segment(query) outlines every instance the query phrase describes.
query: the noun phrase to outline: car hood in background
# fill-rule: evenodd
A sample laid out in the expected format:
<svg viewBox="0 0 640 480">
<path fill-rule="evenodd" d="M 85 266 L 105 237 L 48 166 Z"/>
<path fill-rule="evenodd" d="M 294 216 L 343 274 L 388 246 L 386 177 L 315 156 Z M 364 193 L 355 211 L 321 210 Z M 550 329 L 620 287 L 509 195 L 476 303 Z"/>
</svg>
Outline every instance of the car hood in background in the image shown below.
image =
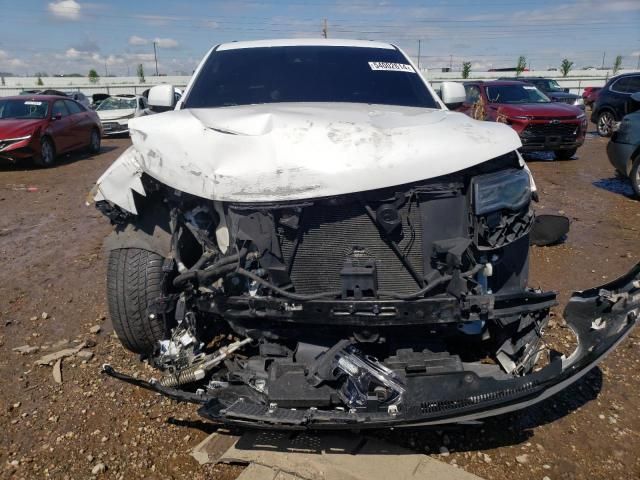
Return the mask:
<svg viewBox="0 0 640 480">
<path fill-rule="evenodd" d="M 581 98 L 581 97 L 575 94 L 567 92 L 555 91 L 547 91 L 549 92 L 544 92 L 548 97 L 558 99 L 576 99 Z"/>
<path fill-rule="evenodd" d="M 142 172 L 178 190 L 213 200 L 240 202 L 265 202 L 299 200 L 345 194 L 403 184 L 456 172 L 515 150 L 521 146 L 517 133 L 505 125 L 476 121 L 462 114 L 444 110 L 361 104 L 282 103 L 277 104 L 182 110 L 132 119 L 129 124 L 133 145 L 98 181 L 96 200 L 107 199 L 133 212 L 136 207 L 127 199 L 119 203 L 113 199 L 122 199 L 122 183 L 128 176 L 139 177 Z M 140 182 L 130 181 L 130 188 L 141 191 Z"/>
<path fill-rule="evenodd" d="M 499 111 L 508 116 L 522 116 L 543 117 L 566 118 L 570 118 L 574 119 L 585 112 L 576 107 L 562 103 L 555 103 L 540 103 L 518 104 L 500 104 Z"/>
<path fill-rule="evenodd" d="M 0 119 L 0 139 L 8 139 L 17 138 L 32 134 L 35 130 L 38 127 L 46 121 L 46 119 Z"/>
<path fill-rule="evenodd" d="M 102 111 L 98 110 L 96 112 L 101 121 L 114 121 L 122 119 L 127 119 L 135 115 L 136 109 L 119 109 L 117 110 L 106 110 Z"/>
</svg>

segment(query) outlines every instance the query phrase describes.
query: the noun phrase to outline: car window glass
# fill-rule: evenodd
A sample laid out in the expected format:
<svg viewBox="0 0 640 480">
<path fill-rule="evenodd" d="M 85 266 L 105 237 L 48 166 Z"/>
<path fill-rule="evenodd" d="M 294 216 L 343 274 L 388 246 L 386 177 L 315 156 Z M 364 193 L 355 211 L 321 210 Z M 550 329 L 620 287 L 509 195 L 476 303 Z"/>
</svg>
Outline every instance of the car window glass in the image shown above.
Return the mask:
<svg viewBox="0 0 640 480">
<path fill-rule="evenodd" d="M 466 103 L 473 104 L 479 101 L 480 99 L 480 90 L 478 86 L 472 85 L 470 85 L 465 87 L 466 95 Z"/>
<path fill-rule="evenodd" d="M 611 86 L 611 90 L 616 92 L 625 93 L 628 91 L 628 86 L 630 78 L 631 77 L 625 77 L 618 80 Z"/>
<path fill-rule="evenodd" d="M 628 77 L 627 80 L 628 80 L 627 91 L 629 93 L 633 93 L 640 92 L 640 75 L 638 76 Z"/>
<path fill-rule="evenodd" d="M 204 108 L 284 102 L 341 102 L 439 108 L 437 103 L 420 77 L 409 63 L 408 59 L 396 49 L 357 47 L 325 46 L 290 46 L 235 49 L 214 52 L 207 59 L 192 84 L 191 91 L 184 104 L 185 108 Z"/>
<path fill-rule="evenodd" d="M 67 116 L 68 115 L 68 111 L 64 104 L 64 100 L 58 100 L 53 104 L 52 113 L 53 118 L 59 114 L 63 117 Z"/>
<path fill-rule="evenodd" d="M 78 104 L 75 102 L 67 100 L 65 100 L 65 104 L 71 115 L 83 112 L 82 111 Z"/>
</svg>

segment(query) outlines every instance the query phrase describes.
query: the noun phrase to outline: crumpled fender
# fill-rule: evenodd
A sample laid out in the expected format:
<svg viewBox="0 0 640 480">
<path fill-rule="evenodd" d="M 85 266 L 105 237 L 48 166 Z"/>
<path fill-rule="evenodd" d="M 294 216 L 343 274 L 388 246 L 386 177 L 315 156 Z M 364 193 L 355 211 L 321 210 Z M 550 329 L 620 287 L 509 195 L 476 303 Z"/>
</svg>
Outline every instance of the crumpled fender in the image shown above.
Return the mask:
<svg viewBox="0 0 640 480">
<path fill-rule="evenodd" d="M 134 191 L 145 197 L 146 195 L 141 179 L 143 171 L 142 166 L 143 162 L 142 155 L 134 146 L 130 146 L 105 172 L 98 180 L 90 195 L 92 195 L 95 202 L 106 200 L 133 214 L 138 214 L 133 195 Z"/>
</svg>

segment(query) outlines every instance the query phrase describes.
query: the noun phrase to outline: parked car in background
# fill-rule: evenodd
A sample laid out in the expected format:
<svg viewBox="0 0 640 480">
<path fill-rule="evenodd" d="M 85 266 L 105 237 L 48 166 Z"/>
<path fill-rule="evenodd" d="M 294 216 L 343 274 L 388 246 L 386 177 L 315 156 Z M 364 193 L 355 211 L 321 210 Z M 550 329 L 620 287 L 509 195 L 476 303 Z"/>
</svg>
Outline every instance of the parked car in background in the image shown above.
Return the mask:
<svg viewBox="0 0 640 480">
<path fill-rule="evenodd" d="M 585 106 L 592 107 L 597 99 L 600 91 L 603 87 L 585 87 L 582 94 L 583 101 Z"/>
<path fill-rule="evenodd" d="M 556 80 L 542 77 L 525 77 L 511 78 L 503 77 L 498 80 L 512 80 L 524 82 L 535 86 L 554 102 L 560 102 L 578 107 L 584 110 L 584 102 L 581 96 L 569 92 L 569 89 L 561 87 Z"/>
<path fill-rule="evenodd" d="M 624 116 L 635 110 L 634 101 L 631 97 L 633 93 L 640 92 L 640 72 L 634 72 L 620 75 L 612 78 L 608 81 L 598 94 L 598 97 L 593 107 L 591 117 L 591 121 L 596 124 L 599 135 L 604 136 L 611 136 Z"/>
<path fill-rule="evenodd" d="M 66 97 L 43 95 L 19 96 L 0 98 L 0 158 L 14 162 L 23 159 L 32 157 L 39 166 L 52 166 L 57 155 L 86 147 L 93 153 L 100 151 L 101 125 L 96 114 L 77 102 Z"/>
<path fill-rule="evenodd" d="M 88 108 L 90 105 L 90 100 L 82 92 L 76 91 L 66 91 L 51 89 L 46 89 L 38 92 L 39 95 L 45 95 L 62 96 L 70 98 Z"/>
<path fill-rule="evenodd" d="M 607 146 L 607 152 L 609 160 L 619 174 L 630 179 L 631 183 L 636 195 L 640 198 L 640 92 L 635 92 L 631 97 L 636 103 L 636 111 L 627 115 L 623 118 L 617 131 L 614 132 Z"/>
<path fill-rule="evenodd" d="M 111 135 L 128 134 L 129 130 L 128 124 L 130 119 L 149 114 L 147 110 L 148 106 L 146 98 L 140 95 L 119 95 L 117 96 L 111 96 L 103 100 L 97 108 L 96 111 L 102 123 L 104 135 Z"/>
<path fill-rule="evenodd" d="M 553 102 L 543 93 L 533 85 L 517 81 L 497 81 L 483 82 L 465 82 L 466 100 L 457 110 L 479 120 L 495 121 L 508 124 L 519 134 L 522 144 L 521 151 L 554 151 L 557 159 L 570 159 L 576 152 L 578 147 L 583 144 L 587 125 L 585 114 L 581 109 L 564 103 Z"/>
</svg>

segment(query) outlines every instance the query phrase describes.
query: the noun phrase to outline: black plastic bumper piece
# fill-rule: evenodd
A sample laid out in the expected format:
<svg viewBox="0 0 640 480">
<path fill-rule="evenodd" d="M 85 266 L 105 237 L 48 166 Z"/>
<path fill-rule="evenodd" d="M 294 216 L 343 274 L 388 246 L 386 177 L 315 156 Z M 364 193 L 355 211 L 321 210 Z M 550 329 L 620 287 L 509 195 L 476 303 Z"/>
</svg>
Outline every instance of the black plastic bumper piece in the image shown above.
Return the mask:
<svg viewBox="0 0 640 480">
<path fill-rule="evenodd" d="M 469 371 L 438 375 L 411 377 L 406 378 L 407 394 L 401 405 L 382 412 L 364 412 L 355 410 L 283 409 L 274 404 L 264 405 L 240 398 L 229 404 L 213 398 L 198 410 L 202 416 L 213 421 L 245 427 L 270 429 L 352 429 L 431 425 L 471 421 L 522 409 L 550 397 L 578 380 L 595 366 L 629 334 L 640 316 L 640 263 L 626 275 L 606 285 L 574 293 L 565 309 L 564 319 L 575 333 L 579 343 L 576 349 L 569 357 L 557 357 L 541 370 L 521 377 L 501 378 L 481 376 Z"/>
</svg>

